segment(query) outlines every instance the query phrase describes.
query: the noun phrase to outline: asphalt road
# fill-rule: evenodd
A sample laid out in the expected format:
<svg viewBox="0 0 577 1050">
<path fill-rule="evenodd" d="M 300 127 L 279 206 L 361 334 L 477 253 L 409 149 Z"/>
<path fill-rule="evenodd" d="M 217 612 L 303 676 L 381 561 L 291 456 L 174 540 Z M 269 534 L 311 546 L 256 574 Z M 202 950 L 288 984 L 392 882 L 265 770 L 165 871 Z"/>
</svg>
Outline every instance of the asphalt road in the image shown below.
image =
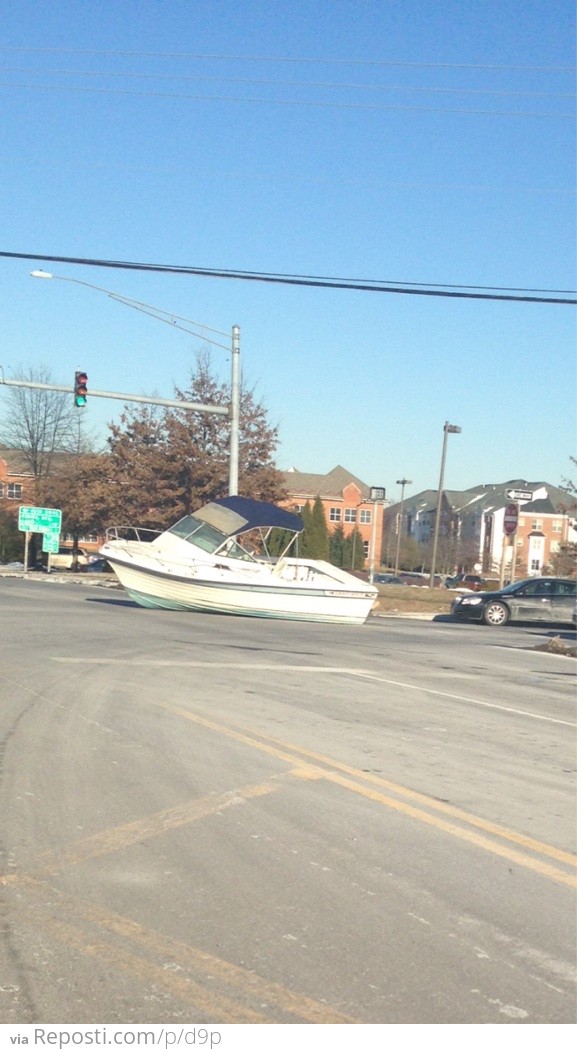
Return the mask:
<svg viewBox="0 0 577 1050">
<path fill-rule="evenodd" d="M 576 1023 L 575 888 L 576 660 L 535 651 L 550 636 L 576 637 L 556 627 L 494 629 L 446 622 L 380 618 L 354 628 L 139 610 L 117 590 L 36 580 L 0 579 L 0 1023 L 477 1024 Z"/>
</svg>

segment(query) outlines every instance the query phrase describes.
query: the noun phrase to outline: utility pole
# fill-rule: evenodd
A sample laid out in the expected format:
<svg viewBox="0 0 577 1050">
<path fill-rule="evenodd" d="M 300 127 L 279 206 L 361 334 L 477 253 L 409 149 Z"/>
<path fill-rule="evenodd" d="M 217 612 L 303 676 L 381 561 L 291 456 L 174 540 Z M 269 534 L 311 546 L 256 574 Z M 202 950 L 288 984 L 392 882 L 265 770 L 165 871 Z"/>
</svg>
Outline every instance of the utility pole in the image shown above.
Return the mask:
<svg viewBox="0 0 577 1050">
<path fill-rule="evenodd" d="M 238 325 L 234 325 L 232 331 L 231 391 L 230 420 L 231 431 L 230 436 L 229 482 L 229 495 L 238 495 L 239 467 L 240 391 L 240 329 Z"/>
<path fill-rule="evenodd" d="M 442 503 L 446 452 L 448 435 L 450 433 L 461 433 L 461 428 L 457 426 L 445 422 L 444 427 L 444 435 L 442 451 L 440 474 L 435 522 L 434 536 L 429 585 L 432 590 L 434 588 L 435 572 L 440 523 L 442 515 Z"/>
<path fill-rule="evenodd" d="M 402 479 L 397 481 L 396 484 L 401 486 L 401 496 L 399 516 L 398 530 L 395 563 L 394 572 L 395 576 L 398 575 L 400 551 L 403 517 L 404 496 L 405 486 L 413 483 L 412 481 L 405 478 Z"/>
</svg>

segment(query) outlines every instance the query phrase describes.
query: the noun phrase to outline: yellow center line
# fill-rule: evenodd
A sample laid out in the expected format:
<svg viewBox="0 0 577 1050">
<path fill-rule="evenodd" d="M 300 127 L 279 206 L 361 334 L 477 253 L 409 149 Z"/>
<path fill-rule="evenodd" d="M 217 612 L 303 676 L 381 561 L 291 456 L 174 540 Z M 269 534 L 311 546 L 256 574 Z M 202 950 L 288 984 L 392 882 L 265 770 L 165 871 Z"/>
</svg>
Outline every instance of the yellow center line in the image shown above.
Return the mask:
<svg viewBox="0 0 577 1050">
<path fill-rule="evenodd" d="M 170 994 L 187 1002 L 196 1012 L 213 1017 L 221 1023 L 265 1024 L 271 1022 L 270 1011 L 280 1012 L 308 1024 L 358 1024 L 354 1018 L 308 996 L 297 993 L 248 969 L 234 964 L 142 925 L 134 920 L 93 905 L 65 902 L 58 896 L 58 919 L 41 917 L 38 906 L 25 913 L 23 921 L 32 923 L 35 929 L 81 953 L 122 971 L 141 981 L 161 986 Z M 47 884 L 29 876 L 22 876 L 20 887 L 29 891 L 43 904 L 53 907 L 54 895 Z M 119 938 L 142 950 L 143 955 L 136 955 L 114 939 Z M 98 931 L 96 935 L 89 929 L 83 930 L 80 924 L 88 924 Z M 249 1005 L 251 1001 L 258 1003 L 259 1009 L 254 1009 Z M 241 1002 L 232 997 L 241 994 Z"/>
<path fill-rule="evenodd" d="M 577 858 L 572 854 L 497 825 L 452 806 L 355 768 L 291 744 L 287 744 L 262 734 L 253 736 L 243 728 L 216 722 L 162 701 L 147 701 L 170 712 L 293 765 L 297 756 L 301 759 L 301 767 L 294 772 L 302 776 L 312 760 L 314 776 L 332 781 L 363 796 L 452 835 L 512 860 L 569 886 L 577 887 L 577 880 L 574 876 L 554 867 L 441 819 L 410 804 L 387 796 L 382 791 L 391 791 L 420 805 L 460 820 L 471 827 L 479 828 L 497 838 L 559 861 L 573 867 L 577 866 Z M 381 790 L 377 791 L 346 778 L 339 777 L 336 770 L 356 779 L 377 785 Z"/>
</svg>

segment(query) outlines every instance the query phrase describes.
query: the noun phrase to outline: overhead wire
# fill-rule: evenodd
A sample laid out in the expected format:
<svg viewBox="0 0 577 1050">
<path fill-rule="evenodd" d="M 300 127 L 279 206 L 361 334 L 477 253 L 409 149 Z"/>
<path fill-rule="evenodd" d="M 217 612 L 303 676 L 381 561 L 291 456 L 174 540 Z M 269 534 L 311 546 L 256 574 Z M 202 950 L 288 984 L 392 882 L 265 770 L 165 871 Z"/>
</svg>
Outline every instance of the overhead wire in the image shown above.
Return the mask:
<svg viewBox="0 0 577 1050">
<path fill-rule="evenodd" d="M 236 77 L 191 73 L 130 72 L 126 71 L 98 70 L 64 69 L 0 66 L 0 73 L 34 73 L 63 76 L 96 77 L 108 77 L 113 79 L 152 80 L 170 80 L 229 83 L 285 87 L 380 91 L 389 92 L 409 92 L 439 94 L 462 94 L 510 96 L 520 97 L 577 98 L 576 92 L 527 91 L 484 88 L 452 87 L 437 87 L 414 85 L 375 83 L 359 83 L 271 79 L 259 77 Z"/>
<path fill-rule="evenodd" d="M 527 64 L 435 62 L 416 62 L 397 60 L 375 59 L 348 59 L 293 56 L 265 55 L 233 55 L 213 53 L 136 51 L 131 50 L 15 47 L 0 47 L 0 52 L 15 53 L 75 54 L 84 55 L 167 58 L 216 61 L 284 63 L 291 64 L 348 66 L 394 68 L 430 68 L 514 71 L 535 72 L 571 73 L 575 71 L 575 66 L 543 66 Z"/>
<path fill-rule="evenodd" d="M 424 284 L 302 275 L 166 264 L 132 262 L 28 253 L 21 253 L 0 251 L 0 258 L 54 262 L 102 268 L 167 273 L 286 285 L 369 292 L 449 298 L 521 302 L 577 306 L 577 291 L 494 288 L 483 286 L 476 286 Z"/>
</svg>

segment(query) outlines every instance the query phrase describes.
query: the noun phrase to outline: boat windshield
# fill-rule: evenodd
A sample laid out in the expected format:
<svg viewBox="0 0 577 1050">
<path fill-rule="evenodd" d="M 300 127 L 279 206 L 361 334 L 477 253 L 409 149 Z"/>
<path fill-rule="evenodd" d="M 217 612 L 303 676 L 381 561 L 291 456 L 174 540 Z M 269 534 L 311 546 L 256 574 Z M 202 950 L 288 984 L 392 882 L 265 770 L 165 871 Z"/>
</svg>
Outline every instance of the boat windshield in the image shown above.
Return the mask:
<svg viewBox="0 0 577 1050">
<path fill-rule="evenodd" d="M 168 530 L 168 532 L 196 546 L 209 553 L 215 553 L 226 539 L 226 535 L 219 530 L 192 515 L 188 515 L 180 520 Z"/>
<path fill-rule="evenodd" d="M 246 549 L 233 537 L 228 537 L 227 534 L 190 514 L 179 521 L 167 531 L 172 534 L 184 540 L 208 553 L 213 554 L 220 550 L 225 557 L 249 561 L 255 561 L 250 551 Z"/>
</svg>

